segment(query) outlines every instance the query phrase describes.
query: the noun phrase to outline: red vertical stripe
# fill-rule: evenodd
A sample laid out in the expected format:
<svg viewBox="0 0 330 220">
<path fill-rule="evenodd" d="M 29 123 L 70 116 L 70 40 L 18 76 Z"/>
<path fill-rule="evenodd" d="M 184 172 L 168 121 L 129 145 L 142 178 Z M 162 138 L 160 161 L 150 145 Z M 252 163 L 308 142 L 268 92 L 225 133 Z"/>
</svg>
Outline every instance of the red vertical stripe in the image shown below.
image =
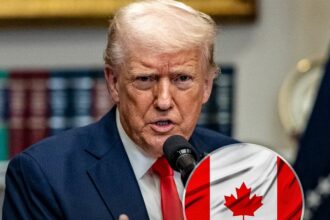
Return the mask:
<svg viewBox="0 0 330 220">
<path fill-rule="evenodd" d="M 193 173 L 188 183 L 186 188 L 185 203 L 185 214 L 187 220 L 210 220 L 210 157 L 206 157 Z"/>
<path fill-rule="evenodd" d="M 277 157 L 277 212 L 278 220 L 300 220 L 301 218 L 303 205 L 302 196 L 302 192 L 298 180 L 292 170 L 281 158 Z"/>
</svg>

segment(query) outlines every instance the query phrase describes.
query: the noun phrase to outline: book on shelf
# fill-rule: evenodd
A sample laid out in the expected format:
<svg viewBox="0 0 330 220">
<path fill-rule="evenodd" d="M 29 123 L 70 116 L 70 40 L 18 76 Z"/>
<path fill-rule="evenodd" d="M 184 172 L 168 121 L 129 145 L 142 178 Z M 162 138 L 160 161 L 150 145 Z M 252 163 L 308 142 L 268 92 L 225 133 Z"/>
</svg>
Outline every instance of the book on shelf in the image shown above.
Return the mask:
<svg viewBox="0 0 330 220">
<path fill-rule="evenodd" d="M 69 128 L 84 126 L 93 122 L 92 113 L 92 92 L 94 81 L 92 77 L 91 72 L 87 70 L 72 70 L 65 73 L 69 75 L 69 114 L 68 116 L 70 124 Z"/>
<path fill-rule="evenodd" d="M 9 110 L 8 114 L 9 118 L 9 147 L 10 157 L 14 156 L 32 144 L 40 140 L 48 135 L 48 123 L 47 119 L 48 115 L 47 94 L 47 85 L 48 75 L 47 71 L 37 70 L 16 70 L 9 73 L 9 98 L 8 102 Z"/>
<path fill-rule="evenodd" d="M 28 95 L 27 100 L 28 104 L 27 107 L 26 126 L 27 130 L 26 135 L 26 146 L 29 146 L 44 138 L 48 136 L 49 129 L 48 122 L 48 106 L 47 102 L 48 98 L 48 94 L 47 85 L 49 75 L 48 71 L 38 70 L 36 71 L 31 71 L 24 73 L 27 79 L 27 83 L 28 89 L 27 87 Z"/>
<path fill-rule="evenodd" d="M 70 76 L 63 71 L 59 71 L 55 70 L 50 72 L 48 83 L 48 91 L 49 119 L 49 129 L 50 135 L 54 135 L 69 128 L 68 117 L 70 109 L 69 108 L 69 95 L 68 97 L 69 89 L 69 82 L 68 77 Z"/>
<path fill-rule="evenodd" d="M 7 122 L 8 106 L 8 102 L 7 104 L 8 98 L 8 72 L 6 71 L 1 71 L 0 69 L 0 160 L 4 160 L 8 159 L 8 126 Z"/>
<path fill-rule="evenodd" d="M 113 105 L 114 105 L 110 95 L 109 94 L 107 87 L 106 82 L 104 78 L 104 73 L 102 69 L 95 69 L 91 71 L 94 78 L 94 84 L 92 92 L 92 116 L 94 120 L 98 120 L 111 109 Z"/>
<path fill-rule="evenodd" d="M 27 79 L 24 73 L 20 71 L 14 71 L 10 72 L 9 79 L 9 110 L 8 114 L 9 118 L 8 117 L 9 123 L 9 151 L 10 157 L 14 156 L 25 148 L 27 143 L 26 138 L 26 131 L 27 133 L 26 127 L 27 105 L 28 105 L 27 98 Z"/>
</svg>

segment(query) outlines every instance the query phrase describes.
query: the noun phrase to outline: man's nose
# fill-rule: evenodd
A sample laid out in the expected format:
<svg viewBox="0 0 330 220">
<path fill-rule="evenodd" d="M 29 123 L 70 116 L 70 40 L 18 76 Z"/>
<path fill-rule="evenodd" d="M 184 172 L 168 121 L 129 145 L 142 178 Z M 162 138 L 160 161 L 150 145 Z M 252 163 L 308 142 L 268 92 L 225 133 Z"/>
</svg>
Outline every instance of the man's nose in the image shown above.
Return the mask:
<svg viewBox="0 0 330 220">
<path fill-rule="evenodd" d="M 160 110 L 164 111 L 169 109 L 171 108 L 173 103 L 171 91 L 171 83 L 169 79 L 163 78 L 157 82 L 157 85 L 155 89 L 155 107 Z"/>
</svg>

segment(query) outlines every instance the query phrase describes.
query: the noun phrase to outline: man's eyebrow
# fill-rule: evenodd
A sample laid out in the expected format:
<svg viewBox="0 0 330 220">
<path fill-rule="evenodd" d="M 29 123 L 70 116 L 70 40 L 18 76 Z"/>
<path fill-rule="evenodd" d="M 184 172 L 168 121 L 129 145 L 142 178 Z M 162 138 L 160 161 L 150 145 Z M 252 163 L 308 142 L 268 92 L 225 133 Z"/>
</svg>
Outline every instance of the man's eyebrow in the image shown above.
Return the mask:
<svg viewBox="0 0 330 220">
<path fill-rule="evenodd" d="M 128 75 L 132 76 L 130 77 L 143 76 L 152 76 L 157 75 L 157 70 L 155 69 L 141 68 L 142 67 L 138 68 L 130 68 L 128 71 Z"/>
<path fill-rule="evenodd" d="M 157 74 L 153 72 L 147 73 L 149 72 L 139 72 L 131 74 L 134 76 L 156 76 Z"/>
</svg>

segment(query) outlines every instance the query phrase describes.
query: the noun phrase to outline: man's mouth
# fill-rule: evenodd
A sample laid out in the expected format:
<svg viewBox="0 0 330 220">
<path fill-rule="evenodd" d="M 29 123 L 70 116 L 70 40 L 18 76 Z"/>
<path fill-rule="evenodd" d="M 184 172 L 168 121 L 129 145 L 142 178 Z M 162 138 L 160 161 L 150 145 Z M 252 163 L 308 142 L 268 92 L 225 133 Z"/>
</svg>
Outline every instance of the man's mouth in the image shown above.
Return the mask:
<svg viewBox="0 0 330 220">
<path fill-rule="evenodd" d="M 174 123 L 170 120 L 160 120 L 156 121 L 152 123 L 151 122 L 151 127 L 155 132 L 160 133 L 166 133 L 173 129 L 174 127 Z"/>
<path fill-rule="evenodd" d="M 166 120 L 162 121 L 159 121 L 155 122 L 156 125 L 161 126 L 166 126 L 172 123 L 170 120 Z"/>
</svg>

